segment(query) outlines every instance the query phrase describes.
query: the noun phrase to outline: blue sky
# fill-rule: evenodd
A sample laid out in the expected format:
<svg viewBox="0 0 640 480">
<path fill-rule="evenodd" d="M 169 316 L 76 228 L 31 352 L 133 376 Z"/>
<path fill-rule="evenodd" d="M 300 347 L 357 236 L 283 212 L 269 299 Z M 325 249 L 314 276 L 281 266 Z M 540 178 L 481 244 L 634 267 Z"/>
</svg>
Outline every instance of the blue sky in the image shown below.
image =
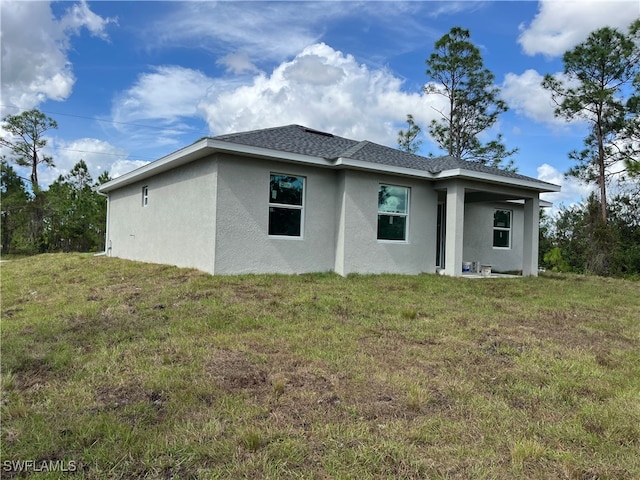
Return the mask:
<svg viewBox="0 0 640 480">
<path fill-rule="evenodd" d="M 488 135 L 488 139 L 501 132 L 509 148 L 520 148 L 514 159 L 520 173 L 562 185 L 563 192 L 546 197 L 558 203 L 569 203 L 589 193 L 586 187 L 561 175 L 569 168 L 568 152 L 581 146 L 585 125 L 554 118 L 550 97 L 540 86 L 543 74 L 562 72 L 561 54 L 585 39 L 594 30 L 607 25 L 624 31 L 640 13 L 638 0 L 581 0 L 429 2 L 417 1 L 181 2 L 130 1 L 60 2 L 3 0 L 0 5 L 2 26 L 1 116 L 37 107 L 58 121 L 59 128 L 49 132 L 49 149 L 57 168 L 39 171 L 41 183 L 48 184 L 83 158 L 95 179 L 105 169 L 115 177 L 206 136 L 297 123 L 351 138 L 396 146 L 397 130 L 404 127 L 406 114 L 411 113 L 426 133 L 428 123 L 444 106 L 441 98 L 423 94 L 425 60 L 432 52 L 434 43 L 454 26 L 468 28 L 510 109 Z M 426 135 L 421 153 L 442 154 Z"/>
</svg>

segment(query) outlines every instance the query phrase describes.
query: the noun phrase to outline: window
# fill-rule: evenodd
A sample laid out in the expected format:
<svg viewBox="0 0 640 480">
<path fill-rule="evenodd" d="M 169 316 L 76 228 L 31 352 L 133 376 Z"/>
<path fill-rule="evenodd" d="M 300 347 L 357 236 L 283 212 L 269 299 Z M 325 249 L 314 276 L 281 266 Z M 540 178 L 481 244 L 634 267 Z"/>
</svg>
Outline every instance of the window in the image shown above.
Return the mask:
<svg viewBox="0 0 640 480">
<path fill-rule="evenodd" d="M 269 206 L 269 235 L 277 236 L 302 237 L 304 211 L 304 185 L 305 181 L 304 177 L 293 176 L 280 174 L 271 174 L 270 179 Z"/>
<path fill-rule="evenodd" d="M 498 209 L 494 211 L 493 230 L 493 247 L 500 248 L 510 248 L 511 228 L 511 222 L 512 212 L 509 210 L 500 210 Z"/>
<path fill-rule="evenodd" d="M 407 241 L 408 212 L 409 200 L 409 188 L 399 186 L 383 185 L 379 185 L 378 194 L 378 231 L 377 238 L 380 240 L 403 241 Z"/>
<path fill-rule="evenodd" d="M 144 207 L 148 205 L 148 186 L 143 186 L 142 189 L 142 206 Z"/>
</svg>

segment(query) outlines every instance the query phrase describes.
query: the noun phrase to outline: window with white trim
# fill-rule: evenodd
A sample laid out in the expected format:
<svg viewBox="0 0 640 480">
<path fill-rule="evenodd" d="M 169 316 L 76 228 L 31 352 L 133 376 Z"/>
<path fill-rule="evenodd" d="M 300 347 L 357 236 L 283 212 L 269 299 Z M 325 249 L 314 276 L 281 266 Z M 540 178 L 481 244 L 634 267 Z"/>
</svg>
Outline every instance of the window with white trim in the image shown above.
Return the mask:
<svg viewBox="0 0 640 480">
<path fill-rule="evenodd" d="M 148 186 L 143 186 L 142 189 L 142 206 L 144 207 L 148 205 Z"/>
<path fill-rule="evenodd" d="M 511 234 L 512 214 L 512 210 L 494 209 L 493 232 L 493 248 L 511 248 Z"/>
<path fill-rule="evenodd" d="M 269 202 L 269 222 L 268 233 L 272 236 L 302 237 L 304 216 L 304 194 L 305 178 L 300 176 L 294 176 L 282 174 L 272 174 L 270 175 Z"/>
<path fill-rule="evenodd" d="M 407 241 L 408 235 L 408 223 L 409 203 L 410 189 L 406 187 L 380 184 L 378 190 L 378 225 L 377 240 L 402 241 Z"/>
</svg>

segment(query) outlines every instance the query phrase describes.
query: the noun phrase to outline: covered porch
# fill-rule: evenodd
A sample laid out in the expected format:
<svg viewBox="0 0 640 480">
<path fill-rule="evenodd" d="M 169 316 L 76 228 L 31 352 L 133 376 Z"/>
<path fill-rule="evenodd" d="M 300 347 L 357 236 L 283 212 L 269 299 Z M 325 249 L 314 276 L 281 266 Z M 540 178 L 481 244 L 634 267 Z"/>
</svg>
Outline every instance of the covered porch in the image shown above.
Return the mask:
<svg viewBox="0 0 640 480">
<path fill-rule="evenodd" d="M 513 276 L 538 276 L 539 211 L 541 204 L 539 187 L 530 189 L 466 180 L 451 180 L 438 184 L 438 216 L 436 266 L 440 273 L 451 276 L 465 276 L 469 278 L 487 278 L 486 271 L 484 276 L 478 271 L 463 271 L 463 262 L 466 268 L 469 264 L 487 267 L 491 270 L 491 278 L 507 273 Z"/>
</svg>

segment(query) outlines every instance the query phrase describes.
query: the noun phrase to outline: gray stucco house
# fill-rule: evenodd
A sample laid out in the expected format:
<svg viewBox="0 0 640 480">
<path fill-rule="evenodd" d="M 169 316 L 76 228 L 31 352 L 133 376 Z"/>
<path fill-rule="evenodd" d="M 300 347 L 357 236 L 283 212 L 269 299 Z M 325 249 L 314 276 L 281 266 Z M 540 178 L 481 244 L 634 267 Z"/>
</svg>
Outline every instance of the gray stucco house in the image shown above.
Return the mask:
<svg viewBox="0 0 640 480">
<path fill-rule="evenodd" d="M 212 274 L 336 272 L 341 275 L 352 273 L 427 273 L 462 274 L 463 261 L 492 265 L 493 271 L 522 271 L 523 275 L 537 275 L 538 235 L 540 192 L 558 192 L 560 187 L 525 176 L 449 157 L 426 158 L 367 141 L 357 141 L 295 125 L 203 138 L 193 144 L 98 187 L 108 198 L 106 246 L 108 255 L 135 260 L 196 268 Z"/>
</svg>

